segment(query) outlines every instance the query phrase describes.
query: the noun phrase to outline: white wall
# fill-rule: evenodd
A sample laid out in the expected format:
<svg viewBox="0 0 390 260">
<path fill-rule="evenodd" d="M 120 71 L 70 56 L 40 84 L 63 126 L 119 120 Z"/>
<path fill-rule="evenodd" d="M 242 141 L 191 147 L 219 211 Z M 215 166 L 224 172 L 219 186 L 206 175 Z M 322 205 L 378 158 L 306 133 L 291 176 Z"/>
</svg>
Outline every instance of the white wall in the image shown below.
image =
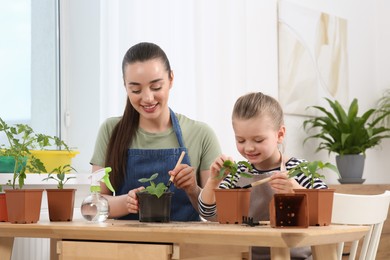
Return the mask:
<svg viewBox="0 0 390 260">
<path fill-rule="evenodd" d="M 130 44 L 117 39 L 102 39 L 102 33 L 116 35 L 117 28 L 108 28 L 106 23 L 102 23 L 104 30 L 99 29 L 106 11 L 95 0 L 76 1 L 72 0 L 65 3 L 69 16 L 64 18 L 63 24 L 65 39 L 62 46 L 65 53 L 63 81 L 68 90 L 68 98 L 65 103 L 71 115 L 71 122 L 67 132 L 68 141 L 79 148 L 80 152 L 75 161 L 75 165 L 79 171 L 90 171 L 89 160 L 92 154 L 97 131 L 102 119 L 102 107 L 98 100 L 104 100 L 108 104 L 114 106 L 99 89 L 114 86 L 103 86 L 99 80 L 106 77 L 112 77 L 112 73 L 116 70 L 111 67 L 109 76 L 102 68 L 101 61 L 107 61 L 100 54 L 105 53 L 105 49 L 117 44 L 130 47 Z M 185 75 L 186 64 L 182 64 L 176 59 L 177 53 L 170 47 L 167 52 L 177 76 L 171 96 L 171 105 L 179 112 L 210 124 L 218 135 L 225 154 L 237 156 L 230 121 L 230 112 L 236 96 L 246 91 L 259 90 L 277 97 L 277 65 L 276 0 L 259 1 L 260 8 L 250 9 L 247 15 L 254 18 L 252 25 L 245 28 L 248 32 L 246 41 L 248 42 L 246 53 L 253 53 L 254 59 L 245 65 L 247 73 L 244 77 L 250 80 L 242 84 L 234 82 L 236 88 L 227 99 L 222 99 L 217 94 L 222 91 L 219 85 L 208 85 L 209 92 L 201 92 L 201 96 L 193 96 L 188 105 L 182 101 L 184 91 L 179 88 L 185 88 L 187 78 L 177 75 Z M 349 68 L 349 99 L 357 97 L 362 111 L 374 105 L 385 89 L 390 87 L 390 74 L 387 70 L 390 66 L 390 33 L 389 29 L 390 17 L 387 13 L 390 8 L 390 2 L 385 0 L 342 0 L 323 1 L 319 0 L 291 0 L 292 2 L 340 16 L 352 21 L 350 41 L 354 41 L 354 48 L 349 50 L 350 63 Z M 305 118 L 298 116 L 286 115 L 287 133 L 286 154 L 289 155 L 309 159 L 317 158 L 334 162 L 334 156 L 323 152 L 314 155 L 315 143 L 309 143 L 302 148 L 302 142 L 306 135 L 302 130 L 302 122 Z M 390 151 L 390 140 L 385 140 L 381 146 L 368 151 L 364 176 L 366 183 L 390 183 L 390 175 L 384 172 L 387 166 L 386 160 Z M 181 33 L 185 36 L 191 35 L 193 28 L 188 29 L 177 27 L 175 33 Z M 227 77 L 234 73 L 234 67 L 243 66 L 238 62 L 232 65 L 232 70 L 226 71 Z M 335 176 L 328 176 L 327 183 L 337 183 Z M 218 6 L 210 6 L 209 13 L 218 12 Z M 180 37 L 176 37 L 175 46 L 180 45 Z M 227 55 L 234 55 L 234 50 L 228 50 Z M 217 62 L 213 65 L 220 68 L 223 64 Z M 101 1 L 106 9 L 109 2 Z M 206 79 L 213 76 L 203 74 Z M 117 47 L 123 56 L 123 49 Z M 200 34 L 202 31 L 193 31 Z"/>
</svg>

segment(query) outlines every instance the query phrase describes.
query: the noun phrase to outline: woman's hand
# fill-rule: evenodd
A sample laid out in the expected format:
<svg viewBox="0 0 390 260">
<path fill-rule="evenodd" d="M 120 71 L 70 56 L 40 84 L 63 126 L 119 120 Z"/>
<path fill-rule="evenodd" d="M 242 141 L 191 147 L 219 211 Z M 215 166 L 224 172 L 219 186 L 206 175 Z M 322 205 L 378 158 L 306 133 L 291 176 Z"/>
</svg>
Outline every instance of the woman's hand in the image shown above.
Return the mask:
<svg viewBox="0 0 390 260">
<path fill-rule="evenodd" d="M 183 189 L 188 193 L 189 192 L 197 189 L 198 186 L 195 172 L 194 168 L 186 164 L 180 164 L 171 171 L 169 173 L 170 176 L 174 176 L 173 184 L 174 184 L 176 188 Z"/>
<path fill-rule="evenodd" d="M 273 190 L 277 193 L 294 193 L 293 189 L 298 189 L 303 187 L 299 185 L 294 178 L 288 178 L 288 172 L 286 171 L 280 172 L 282 171 L 279 171 L 274 173 L 271 177 L 271 182 L 270 180 L 269 184 Z"/>
<path fill-rule="evenodd" d="M 139 208 L 138 201 L 136 194 L 138 192 L 145 189 L 143 186 L 129 191 L 126 200 L 126 207 L 129 213 L 138 213 Z"/>
</svg>

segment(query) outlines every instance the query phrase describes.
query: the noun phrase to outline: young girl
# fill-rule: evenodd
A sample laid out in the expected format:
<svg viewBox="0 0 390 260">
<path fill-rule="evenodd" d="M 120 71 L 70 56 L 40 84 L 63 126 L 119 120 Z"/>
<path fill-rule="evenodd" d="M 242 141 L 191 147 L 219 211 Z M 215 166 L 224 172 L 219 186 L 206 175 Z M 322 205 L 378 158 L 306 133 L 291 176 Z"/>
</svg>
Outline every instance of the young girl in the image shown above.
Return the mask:
<svg viewBox="0 0 390 260">
<path fill-rule="evenodd" d="M 274 193 L 293 193 L 293 189 L 301 189 L 310 187 L 310 179 L 302 174 L 292 178 L 287 178 L 287 171 L 305 160 L 294 158 L 285 158 L 279 149 L 283 142 L 286 131 L 283 118 L 283 112 L 279 103 L 274 98 L 260 93 L 250 93 L 239 98 L 235 103 L 232 116 L 232 123 L 236 141 L 236 147 L 239 152 L 253 167 L 252 171 L 249 171 L 246 166 L 240 164 L 237 172 L 231 173 L 222 180 L 217 177 L 224 161 L 233 159 L 224 155 L 219 156 L 210 167 L 210 175 L 206 184 L 198 199 L 199 206 L 199 210 L 202 216 L 208 220 L 216 220 L 217 209 L 215 203 L 215 196 L 214 189 L 219 188 L 225 189 L 246 185 L 258 180 L 271 176 L 271 182 L 257 186 L 251 188 L 250 210 L 248 215 L 254 219 L 254 222 L 266 220 L 269 220 L 269 203 Z M 258 248 L 252 251 L 253 259 L 269 259 L 269 251 Z M 326 189 L 327 185 L 317 178 L 314 183 L 314 189 Z M 292 252 L 292 255 L 302 255 L 302 260 L 310 255 L 310 250 L 306 250 L 302 249 L 300 253 Z M 240 172 L 250 172 L 253 178 L 241 178 Z M 234 174 L 232 183 L 230 183 L 230 174 Z"/>
</svg>

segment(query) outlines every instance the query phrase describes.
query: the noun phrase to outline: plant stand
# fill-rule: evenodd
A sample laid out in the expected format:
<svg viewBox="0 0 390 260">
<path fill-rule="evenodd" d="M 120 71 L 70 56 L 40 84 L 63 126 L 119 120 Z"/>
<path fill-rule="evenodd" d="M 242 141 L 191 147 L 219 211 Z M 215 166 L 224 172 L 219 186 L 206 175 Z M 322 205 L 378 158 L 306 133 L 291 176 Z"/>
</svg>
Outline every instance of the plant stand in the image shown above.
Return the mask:
<svg viewBox="0 0 390 260">
<path fill-rule="evenodd" d="M 6 203 L 6 197 L 4 193 L 1 193 L 0 196 L 0 222 L 7 222 L 8 220 L 7 208 Z"/>
<path fill-rule="evenodd" d="M 216 204 L 217 210 L 217 218 L 219 223 L 224 224 L 242 224 L 243 217 L 248 217 L 251 191 L 250 189 L 215 189 Z"/>
<path fill-rule="evenodd" d="M 21 190 L 5 190 L 7 207 L 8 217 L 9 222 L 17 224 L 36 223 L 39 221 L 40 215 L 42 197 L 43 189 L 23 189 Z"/>
<path fill-rule="evenodd" d="M 271 227 L 284 227 L 307 228 L 309 225 L 309 214 L 307 204 L 307 198 L 306 194 L 295 194 L 275 194 L 270 202 L 270 223 Z"/>
<path fill-rule="evenodd" d="M 137 195 L 139 203 L 139 222 L 170 222 L 171 200 L 173 192 L 166 192 L 159 198 L 155 195 L 144 192 L 137 192 Z"/>
<path fill-rule="evenodd" d="M 49 217 L 50 221 L 72 221 L 73 217 L 74 205 L 75 193 L 76 189 L 46 189 L 48 202 Z"/>
<path fill-rule="evenodd" d="M 333 196 L 336 189 L 294 189 L 295 194 L 306 194 L 308 203 L 309 221 L 309 226 L 328 226 L 331 222 L 332 213 L 333 205 Z"/>
</svg>

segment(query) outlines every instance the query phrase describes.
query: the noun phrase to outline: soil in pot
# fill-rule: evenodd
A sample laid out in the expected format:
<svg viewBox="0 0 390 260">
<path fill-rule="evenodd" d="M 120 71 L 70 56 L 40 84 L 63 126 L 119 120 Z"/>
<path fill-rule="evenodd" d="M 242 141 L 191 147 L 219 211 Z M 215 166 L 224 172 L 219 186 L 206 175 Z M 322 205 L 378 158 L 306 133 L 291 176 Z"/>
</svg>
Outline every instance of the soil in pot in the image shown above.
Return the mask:
<svg viewBox="0 0 390 260">
<path fill-rule="evenodd" d="M 219 223 L 224 224 L 242 224 L 243 217 L 248 217 L 250 200 L 251 189 L 215 189 L 216 204 L 217 210 L 217 218 Z"/>
<path fill-rule="evenodd" d="M 139 222 L 170 222 L 171 201 L 173 192 L 165 192 L 159 199 L 157 196 L 150 194 L 146 192 L 138 192 L 137 195 L 139 203 Z"/>
<path fill-rule="evenodd" d="M 72 221 L 73 218 L 74 206 L 75 193 L 76 189 L 46 189 L 48 202 L 49 217 L 50 221 Z"/>
</svg>

